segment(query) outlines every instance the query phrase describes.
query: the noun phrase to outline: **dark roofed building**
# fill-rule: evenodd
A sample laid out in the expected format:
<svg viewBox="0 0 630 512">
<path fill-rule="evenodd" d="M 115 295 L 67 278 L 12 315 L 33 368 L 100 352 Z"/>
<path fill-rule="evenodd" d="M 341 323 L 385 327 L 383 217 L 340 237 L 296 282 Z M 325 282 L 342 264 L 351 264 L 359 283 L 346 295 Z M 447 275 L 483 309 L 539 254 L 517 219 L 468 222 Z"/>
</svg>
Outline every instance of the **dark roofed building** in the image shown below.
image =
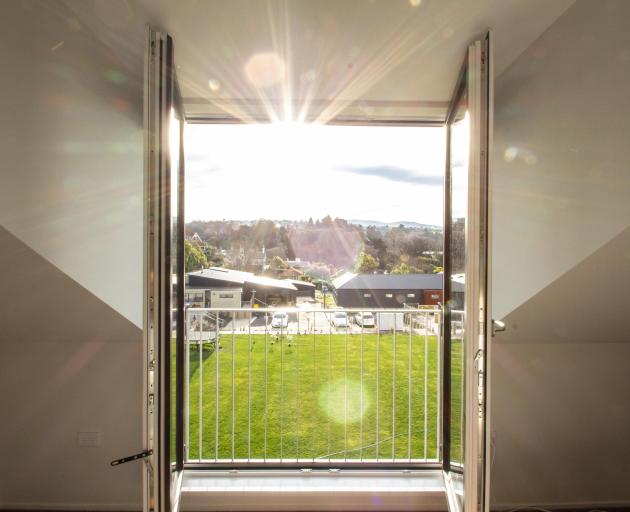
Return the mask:
<svg viewBox="0 0 630 512">
<path fill-rule="evenodd" d="M 223 268 L 214 267 L 193 272 L 186 273 L 186 288 L 238 288 L 242 287 L 247 277 L 254 274 Z"/>
<path fill-rule="evenodd" d="M 262 303 L 267 305 L 288 304 L 293 304 L 296 302 L 297 288 L 289 282 L 282 280 L 261 276 L 256 276 L 252 274 L 245 281 L 243 287 L 243 300 L 248 302 L 254 300 L 258 303 Z"/>
<path fill-rule="evenodd" d="M 292 279 L 284 279 L 293 285 L 297 289 L 296 296 L 299 297 L 304 297 L 315 298 L 316 285 L 310 282 L 300 280 Z"/>
<path fill-rule="evenodd" d="M 443 274 L 360 274 L 346 273 L 333 281 L 333 291 L 338 305 L 343 307 L 392 308 L 401 308 L 405 304 L 413 304 L 436 305 L 443 302 Z"/>
<path fill-rule="evenodd" d="M 239 306 L 230 307 L 240 307 L 240 302 L 249 302 L 253 300 L 267 304 L 294 304 L 299 290 L 289 281 L 254 275 L 253 273 L 222 268 L 214 267 L 186 274 L 186 303 L 198 305 L 201 301 L 205 307 L 221 307 L 212 303 L 211 297 L 220 295 L 212 294 L 217 290 L 221 291 L 238 292 L 238 296 L 234 296 L 235 301 L 238 297 Z"/>
</svg>

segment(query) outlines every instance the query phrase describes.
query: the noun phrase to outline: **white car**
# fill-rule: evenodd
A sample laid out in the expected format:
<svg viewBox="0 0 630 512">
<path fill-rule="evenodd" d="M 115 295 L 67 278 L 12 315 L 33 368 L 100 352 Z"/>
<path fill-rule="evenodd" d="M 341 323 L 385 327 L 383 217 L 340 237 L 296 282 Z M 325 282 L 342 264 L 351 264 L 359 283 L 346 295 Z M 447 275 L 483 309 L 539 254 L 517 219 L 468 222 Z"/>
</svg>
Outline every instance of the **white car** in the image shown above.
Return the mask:
<svg viewBox="0 0 630 512">
<path fill-rule="evenodd" d="M 273 328 L 284 328 L 288 327 L 288 314 L 284 312 L 277 312 L 272 315 L 271 326 Z"/>
<path fill-rule="evenodd" d="M 344 328 L 349 326 L 348 320 L 348 316 L 346 312 L 336 312 L 334 313 L 333 313 L 331 321 L 332 325 L 338 328 L 342 327 Z"/>
<path fill-rule="evenodd" d="M 355 316 L 356 324 L 365 328 L 375 328 L 375 320 L 374 316 L 372 312 L 358 312 Z"/>
</svg>

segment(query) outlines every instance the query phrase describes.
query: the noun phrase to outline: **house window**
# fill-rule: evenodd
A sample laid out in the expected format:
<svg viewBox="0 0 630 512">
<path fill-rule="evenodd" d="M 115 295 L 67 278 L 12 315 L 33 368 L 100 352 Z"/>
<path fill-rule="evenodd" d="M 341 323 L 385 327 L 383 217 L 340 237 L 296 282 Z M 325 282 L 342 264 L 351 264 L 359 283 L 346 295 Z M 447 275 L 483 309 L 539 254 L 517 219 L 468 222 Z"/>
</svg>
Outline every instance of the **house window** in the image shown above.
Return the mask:
<svg viewBox="0 0 630 512">
<path fill-rule="evenodd" d="M 386 293 L 385 296 L 387 298 L 393 298 L 393 294 L 389 293 Z"/>
<path fill-rule="evenodd" d="M 413 293 L 408 293 L 407 296 L 407 298 L 414 298 L 415 296 L 415 294 Z"/>
<path fill-rule="evenodd" d="M 234 298 L 234 295 L 232 294 L 219 294 L 219 298 L 222 299 L 229 299 Z"/>
<path fill-rule="evenodd" d="M 203 304 L 204 300 L 204 296 L 203 292 L 187 292 L 186 295 L 186 300 L 188 303 Z"/>
<path fill-rule="evenodd" d="M 370 298 L 372 297 L 371 293 L 364 293 L 363 296 L 365 298 Z"/>
</svg>

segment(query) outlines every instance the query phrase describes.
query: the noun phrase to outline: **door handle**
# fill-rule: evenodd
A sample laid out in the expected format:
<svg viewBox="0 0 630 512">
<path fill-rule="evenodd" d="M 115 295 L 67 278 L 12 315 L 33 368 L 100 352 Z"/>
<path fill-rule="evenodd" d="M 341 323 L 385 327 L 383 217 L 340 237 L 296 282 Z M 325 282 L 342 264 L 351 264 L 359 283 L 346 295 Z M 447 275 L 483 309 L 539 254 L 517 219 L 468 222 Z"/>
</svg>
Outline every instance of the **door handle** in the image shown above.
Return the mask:
<svg viewBox="0 0 630 512">
<path fill-rule="evenodd" d="M 504 322 L 502 321 L 492 319 L 492 336 L 493 336 L 498 332 L 502 332 L 506 330 L 506 326 Z"/>
<path fill-rule="evenodd" d="M 115 466 L 129 462 L 137 460 L 146 458 L 153 455 L 153 450 L 149 449 L 136 454 L 119 459 L 115 460 L 110 463 L 111 466 Z"/>
</svg>

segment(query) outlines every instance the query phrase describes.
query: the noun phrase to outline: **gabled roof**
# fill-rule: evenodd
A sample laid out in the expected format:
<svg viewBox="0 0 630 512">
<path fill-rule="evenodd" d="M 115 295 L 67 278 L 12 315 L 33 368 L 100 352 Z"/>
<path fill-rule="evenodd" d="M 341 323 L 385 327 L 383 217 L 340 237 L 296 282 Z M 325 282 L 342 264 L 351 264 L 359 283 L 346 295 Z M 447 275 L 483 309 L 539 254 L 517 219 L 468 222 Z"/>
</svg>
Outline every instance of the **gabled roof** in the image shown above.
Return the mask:
<svg viewBox="0 0 630 512">
<path fill-rule="evenodd" d="M 256 285 L 266 287 L 275 288 L 279 288 L 294 291 L 298 289 L 293 285 L 285 280 L 281 280 L 263 276 L 258 276 L 252 275 L 246 279 L 245 283 L 249 285 Z"/>
<path fill-rule="evenodd" d="M 257 276 L 250 272 L 241 271 L 217 267 L 210 268 L 188 273 L 188 275 L 219 281 L 235 285 L 242 286 L 246 284 L 251 285 L 256 285 L 264 287 L 277 288 L 296 291 L 297 289 L 292 283 L 285 280 L 276 279 L 262 276 Z"/>
<path fill-rule="evenodd" d="M 189 275 L 195 275 L 204 278 L 220 280 L 236 284 L 243 285 L 246 280 L 254 274 L 251 273 L 223 268 L 214 267 L 194 272 L 190 272 Z"/>
<path fill-rule="evenodd" d="M 339 276 L 332 281 L 332 284 L 335 289 L 341 289 L 347 283 L 359 275 L 349 272 L 347 272 Z"/>
<path fill-rule="evenodd" d="M 284 281 L 288 282 L 295 286 L 299 288 L 300 286 L 308 288 L 316 288 L 316 284 L 306 281 L 291 279 L 284 279 Z"/>
<path fill-rule="evenodd" d="M 338 290 L 342 289 L 402 290 L 408 289 L 433 290 L 442 289 L 443 283 L 443 274 L 360 274 L 346 273 L 334 280 L 332 285 Z"/>
</svg>

